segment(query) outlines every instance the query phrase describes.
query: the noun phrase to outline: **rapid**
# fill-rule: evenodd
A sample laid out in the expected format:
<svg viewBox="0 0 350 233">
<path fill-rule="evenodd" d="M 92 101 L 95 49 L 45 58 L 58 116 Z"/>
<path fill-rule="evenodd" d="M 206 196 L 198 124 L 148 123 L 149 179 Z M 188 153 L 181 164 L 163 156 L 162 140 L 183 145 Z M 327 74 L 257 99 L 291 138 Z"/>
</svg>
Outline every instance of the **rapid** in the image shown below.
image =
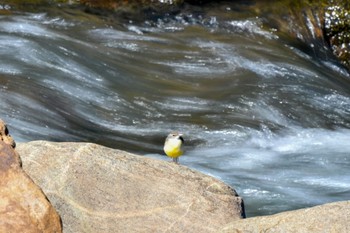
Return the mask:
<svg viewBox="0 0 350 233">
<path fill-rule="evenodd" d="M 274 28 L 263 27 L 261 18 L 242 14 L 229 7 L 197 14 L 186 12 L 157 19 L 138 21 L 107 22 L 100 20 L 88 20 L 43 12 L 33 13 L 21 13 L 0 16 L 0 117 L 7 122 L 12 135 L 17 142 L 39 140 L 92 142 L 159 159 L 169 160 L 162 150 L 164 139 L 170 131 L 176 130 L 184 133 L 185 153 L 180 159 L 181 164 L 198 170 L 222 180 L 233 187 L 245 201 L 247 216 L 265 215 L 340 200 L 350 200 L 350 74 L 325 51 L 325 56 L 319 57 L 314 46 L 296 44 L 293 38 L 281 38 Z M 223 10 L 226 17 L 219 17 Z"/>
</svg>

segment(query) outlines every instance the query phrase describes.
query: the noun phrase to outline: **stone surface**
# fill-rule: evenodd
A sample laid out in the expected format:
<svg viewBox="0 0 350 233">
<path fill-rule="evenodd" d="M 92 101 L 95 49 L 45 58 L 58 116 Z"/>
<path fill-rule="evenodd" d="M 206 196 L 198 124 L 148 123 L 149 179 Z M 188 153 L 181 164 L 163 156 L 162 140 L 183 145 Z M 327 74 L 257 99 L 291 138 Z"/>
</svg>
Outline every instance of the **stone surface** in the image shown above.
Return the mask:
<svg viewBox="0 0 350 233">
<path fill-rule="evenodd" d="M 0 119 L 0 140 L 9 145 L 13 148 L 15 148 L 16 145 L 14 140 L 9 133 L 6 123 Z"/>
<path fill-rule="evenodd" d="M 168 162 L 138 156 L 94 144 L 82 143 L 57 143 L 41 141 L 18 144 L 17 149 L 20 153 L 25 171 L 40 185 L 62 217 L 64 233 L 95 232 L 213 232 L 235 219 L 239 219 L 243 216 L 242 200 L 232 189 L 220 181 L 180 165 Z"/>
<path fill-rule="evenodd" d="M 0 232 L 18 232 L 35 233 L 40 232 L 55 233 L 62 232 L 61 229 L 60 219 L 57 213 L 41 191 L 25 173 L 22 169 L 18 160 L 18 156 L 12 147 L 13 143 L 8 141 L 4 135 L 1 135 L 2 139 L 0 141 Z M 4 129 L 4 125 L 0 125 L 0 129 Z"/>
<path fill-rule="evenodd" d="M 337 202 L 299 210 L 285 212 L 274 215 L 268 216 L 249 218 L 242 220 L 235 221 L 227 225 L 219 232 L 224 233 L 255 233 L 262 232 L 266 233 L 271 232 L 298 232 L 302 233 L 306 232 L 311 233 L 346 233 L 350 232 L 350 201 L 345 201 L 343 202 Z"/>
<path fill-rule="evenodd" d="M 326 36 L 334 55 L 340 60 L 343 65 L 350 69 L 350 5 L 349 1 L 334 1 L 330 6 L 326 8 L 325 17 L 324 29 Z"/>
</svg>

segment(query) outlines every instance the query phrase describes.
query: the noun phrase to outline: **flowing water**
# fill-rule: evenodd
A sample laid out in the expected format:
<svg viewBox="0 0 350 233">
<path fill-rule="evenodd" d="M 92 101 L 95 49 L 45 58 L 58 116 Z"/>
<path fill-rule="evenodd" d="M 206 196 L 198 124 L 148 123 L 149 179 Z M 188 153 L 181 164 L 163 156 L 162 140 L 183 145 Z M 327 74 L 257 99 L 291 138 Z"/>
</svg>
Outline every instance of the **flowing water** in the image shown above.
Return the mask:
<svg viewBox="0 0 350 233">
<path fill-rule="evenodd" d="M 170 160 L 162 153 L 162 145 L 167 134 L 174 129 L 184 133 L 186 154 L 180 158 L 180 163 L 219 178 L 236 189 L 245 202 L 248 217 L 275 213 L 340 200 L 350 200 L 350 76 L 339 64 L 331 60 L 327 54 L 321 59 L 311 50 L 319 48 L 282 39 L 274 29 L 262 27 L 262 19 L 241 14 L 228 7 L 215 12 L 211 11 L 204 15 L 187 13 L 135 23 L 126 21 L 122 23 L 86 20 L 58 14 L 36 13 L 22 13 L 0 16 L 0 117 L 8 123 L 10 130 L 17 143 L 40 139 L 56 141 L 80 141 L 93 142 L 159 159 Z M 224 13 L 225 17 L 221 19 L 218 12 Z"/>
</svg>

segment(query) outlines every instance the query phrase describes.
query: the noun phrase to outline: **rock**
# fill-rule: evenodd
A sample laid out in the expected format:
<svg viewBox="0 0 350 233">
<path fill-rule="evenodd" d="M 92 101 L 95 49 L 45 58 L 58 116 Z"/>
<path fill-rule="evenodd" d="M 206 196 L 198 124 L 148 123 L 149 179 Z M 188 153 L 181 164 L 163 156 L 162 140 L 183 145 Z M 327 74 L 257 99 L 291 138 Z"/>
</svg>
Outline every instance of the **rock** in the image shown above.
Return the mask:
<svg viewBox="0 0 350 233">
<path fill-rule="evenodd" d="M 57 213 L 42 192 L 24 172 L 21 168 L 18 158 L 18 156 L 12 147 L 13 143 L 3 133 L 4 125 L 0 124 L 1 133 L 0 148 L 0 232 L 18 232 L 35 233 L 39 232 L 56 233 L 62 232 L 61 230 L 60 219 Z"/>
<path fill-rule="evenodd" d="M 23 8 L 27 10 L 34 6 L 36 7 L 45 6 L 61 7 L 66 5 L 67 6 L 83 6 L 95 8 L 99 9 L 112 10 L 116 10 L 121 8 L 123 9 L 127 8 L 146 7 L 157 7 L 178 5 L 182 4 L 185 0 L 97 0 L 99 1 L 93 0 L 28 0 L 24 1 L 12 0 L 4 0 L 0 5 L 1 8 L 9 8 L 14 7 L 22 9 Z"/>
<path fill-rule="evenodd" d="M 23 167 L 42 188 L 61 216 L 65 233 L 88 232 L 98 233 L 111 232 L 213 232 L 233 220 L 242 218 L 244 211 L 242 207 L 242 200 L 233 189 L 216 179 L 176 164 L 135 155 L 126 152 L 88 143 L 59 143 L 40 141 L 21 144 L 17 146 L 23 161 Z"/>
<path fill-rule="evenodd" d="M 0 119 L 0 140 L 9 145 L 13 148 L 15 148 L 16 145 L 14 140 L 9 133 L 6 123 Z"/>
<path fill-rule="evenodd" d="M 346 201 L 342 202 L 337 202 L 299 210 L 284 212 L 279 214 L 268 216 L 250 218 L 242 220 L 234 221 L 226 226 L 219 232 L 224 233 L 247 232 L 251 233 L 260 232 L 296 232 L 305 233 L 303 232 L 314 233 L 326 232 L 329 233 L 345 233 L 350 232 L 350 201 Z"/>
<path fill-rule="evenodd" d="M 334 55 L 338 58 L 343 65 L 350 69 L 350 24 L 350 6 L 349 2 L 345 1 L 338 1 L 336 2 L 332 2 L 332 4 L 326 8 L 325 17 L 324 29 L 326 36 Z"/>
</svg>

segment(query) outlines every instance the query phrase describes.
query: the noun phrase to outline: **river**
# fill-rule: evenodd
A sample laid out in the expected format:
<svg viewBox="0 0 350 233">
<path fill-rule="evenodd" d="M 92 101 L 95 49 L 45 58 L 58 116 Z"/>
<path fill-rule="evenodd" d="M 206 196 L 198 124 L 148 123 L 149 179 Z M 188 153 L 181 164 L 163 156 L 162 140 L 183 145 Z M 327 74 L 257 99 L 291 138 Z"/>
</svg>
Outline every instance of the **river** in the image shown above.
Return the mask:
<svg viewBox="0 0 350 233">
<path fill-rule="evenodd" d="M 325 56 L 318 56 L 318 47 L 296 42 L 295 38 L 282 38 L 274 28 L 262 27 L 263 19 L 244 14 L 230 7 L 221 7 L 210 9 L 205 14 L 188 11 L 161 18 L 141 21 L 117 21 L 91 20 L 57 12 L 18 13 L 0 16 L 0 117 L 7 122 L 11 133 L 17 142 L 39 140 L 92 142 L 159 159 L 169 160 L 162 151 L 163 140 L 170 131 L 177 130 L 184 134 L 186 153 L 180 159 L 180 163 L 218 178 L 235 188 L 245 202 L 247 217 L 265 215 L 340 200 L 350 200 L 350 74 L 325 51 Z"/>
</svg>

